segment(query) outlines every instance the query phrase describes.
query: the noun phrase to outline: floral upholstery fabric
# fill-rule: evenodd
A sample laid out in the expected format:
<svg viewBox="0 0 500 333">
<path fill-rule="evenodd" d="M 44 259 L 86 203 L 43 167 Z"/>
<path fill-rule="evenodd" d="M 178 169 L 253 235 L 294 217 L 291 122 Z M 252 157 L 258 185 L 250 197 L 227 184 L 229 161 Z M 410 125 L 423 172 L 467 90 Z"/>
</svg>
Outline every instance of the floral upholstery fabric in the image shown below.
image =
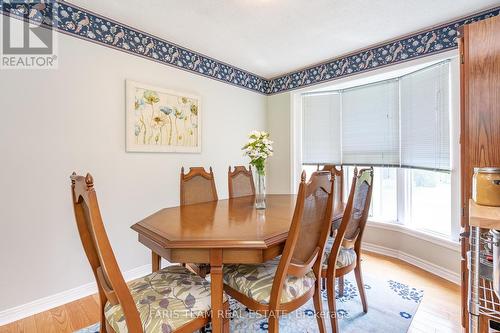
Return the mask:
<svg viewBox="0 0 500 333">
<path fill-rule="evenodd" d="M 138 310 L 143 324 L 144 332 L 170 332 L 178 328 L 209 311 L 211 302 L 210 283 L 181 266 L 170 266 L 159 271 L 127 283 Z M 118 333 L 128 332 L 123 312 L 120 305 L 112 305 L 108 302 L 105 307 L 105 316 L 111 327 Z"/>
<path fill-rule="evenodd" d="M 357 257 L 355 250 L 352 248 L 346 248 L 341 246 L 337 259 L 336 264 L 336 268 L 342 268 L 350 265 L 356 261 Z M 325 252 L 323 262 L 323 268 L 327 268 L 330 253 L 332 249 L 334 241 L 334 238 L 329 238 L 327 243 L 325 247 Z"/>
<path fill-rule="evenodd" d="M 270 295 L 274 278 L 280 259 L 280 257 L 274 259 L 258 265 L 241 264 L 237 265 L 227 265 L 223 267 L 225 284 L 239 292 L 247 296 L 260 303 L 268 304 L 270 300 Z M 303 295 L 315 286 L 316 278 L 312 270 L 303 277 L 287 276 L 283 288 L 281 299 L 281 303 L 286 303 L 298 298 Z"/>
</svg>

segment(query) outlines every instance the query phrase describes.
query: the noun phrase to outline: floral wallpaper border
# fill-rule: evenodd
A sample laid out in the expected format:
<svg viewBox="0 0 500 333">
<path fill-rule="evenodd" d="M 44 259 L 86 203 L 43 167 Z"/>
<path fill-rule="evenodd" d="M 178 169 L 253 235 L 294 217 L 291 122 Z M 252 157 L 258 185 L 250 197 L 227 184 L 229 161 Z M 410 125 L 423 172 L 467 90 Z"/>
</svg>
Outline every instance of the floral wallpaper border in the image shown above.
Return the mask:
<svg viewBox="0 0 500 333">
<path fill-rule="evenodd" d="M 271 95 L 320 83 L 399 63 L 450 50 L 458 47 L 458 30 L 460 26 L 499 15 L 500 6 L 492 9 L 461 19 L 410 35 L 366 49 L 297 71 L 280 76 L 269 80 L 269 89 L 267 93 Z"/>
<path fill-rule="evenodd" d="M 7 15 L 12 14 L 21 19 L 33 21 L 49 27 L 53 27 L 56 31 L 145 58 L 217 80 L 251 90 L 265 95 L 268 90 L 268 80 L 259 76 L 227 64 L 157 37 L 74 5 L 64 1 L 44 0 L 0 0 L 2 7 L 2 14 Z"/>
<path fill-rule="evenodd" d="M 2 14 L 15 16 L 21 19 L 37 22 L 63 33 L 181 69 L 190 72 L 266 95 L 270 95 L 305 87 L 410 60 L 446 51 L 457 47 L 457 34 L 459 26 L 495 16 L 500 15 L 500 7 L 495 8 L 420 32 L 403 37 L 360 51 L 334 59 L 271 79 L 267 79 L 167 41 L 64 1 L 36 0 L 25 0 L 21 3 L 18 1 L 0 0 L 2 7 Z"/>
</svg>

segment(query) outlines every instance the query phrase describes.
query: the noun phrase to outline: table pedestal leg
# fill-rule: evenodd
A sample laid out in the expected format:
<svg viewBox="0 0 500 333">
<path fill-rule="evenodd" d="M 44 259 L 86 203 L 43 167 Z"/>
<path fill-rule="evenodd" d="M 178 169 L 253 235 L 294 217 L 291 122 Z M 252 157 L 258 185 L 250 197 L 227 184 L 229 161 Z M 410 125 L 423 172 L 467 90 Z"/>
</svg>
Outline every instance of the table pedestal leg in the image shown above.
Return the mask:
<svg viewBox="0 0 500 333">
<path fill-rule="evenodd" d="M 223 302 L 223 284 L 222 261 L 222 249 L 211 249 L 210 252 L 211 278 L 211 301 L 212 317 L 211 315 L 212 323 L 212 332 L 217 333 L 223 333 L 223 321 L 224 317 Z"/>
<path fill-rule="evenodd" d="M 157 272 L 160 268 L 161 261 L 161 257 L 153 251 L 152 252 L 152 272 Z"/>
</svg>

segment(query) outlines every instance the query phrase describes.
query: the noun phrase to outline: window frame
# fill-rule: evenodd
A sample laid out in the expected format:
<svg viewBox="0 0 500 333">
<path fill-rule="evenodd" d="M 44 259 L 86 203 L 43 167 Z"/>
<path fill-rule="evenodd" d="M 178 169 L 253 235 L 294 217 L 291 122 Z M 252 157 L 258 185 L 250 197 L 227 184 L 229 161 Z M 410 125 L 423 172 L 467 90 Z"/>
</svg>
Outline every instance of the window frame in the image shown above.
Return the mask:
<svg viewBox="0 0 500 333">
<path fill-rule="evenodd" d="M 396 225 L 412 230 L 440 238 L 449 239 L 454 239 L 453 235 L 453 214 L 450 214 L 450 234 L 441 233 L 435 230 L 420 227 L 415 221 L 412 215 L 412 172 L 420 169 L 412 168 L 388 167 L 374 167 L 380 169 L 395 169 L 396 193 L 395 203 L 396 205 L 396 219 L 381 219 L 372 215 L 375 206 L 371 205 L 368 220 L 371 222 L 383 224 Z M 353 166 L 344 165 L 344 182 L 343 184 L 344 196 L 343 200 L 346 201 L 349 194 L 351 183 Z M 318 166 L 321 167 L 325 164 L 315 165 L 309 163 L 301 165 L 311 170 L 316 170 Z M 450 202 L 453 197 L 451 183 L 452 178 L 450 173 Z M 439 173 L 445 173 L 441 171 L 434 171 L 424 170 L 428 172 Z M 358 169 L 368 167 L 361 164 Z M 450 203 L 450 209 L 453 210 L 453 205 Z M 306 173 L 310 176 L 310 171 Z M 374 196 L 371 197 L 373 201 Z"/>
<path fill-rule="evenodd" d="M 408 220 L 408 210 L 409 206 L 407 193 L 408 187 L 403 185 L 409 176 L 405 174 L 405 169 L 397 167 L 397 220 L 389 223 L 368 218 L 368 224 L 385 228 L 406 230 L 404 233 L 415 234 L 417 238 L 428 238 L 437 242 L 445 241 L 454 244 L 458 241 L 461 228 L 460 223 L 460 217 L 462 213 L 460 203 L 460 196 L 459 133 L 460 129 L 459 124 L 459 60 L 457 56 L 449 51 L 428 60 L 416 60 L 408 63 L 379 70 L 374 73 L 368 73 L 351 78 L 340 79 L 338 84 L 330 89 L 322 89 L 322 92 L 337 91 L 349 86 L 351 82 L 364 82 L 356 85 L 361 85 L 380 77 L 377 81 L 388 79 L 400 76 L 401 71 L 416 65 L 424 67 L 446 60 L 450 61 L 449 93 L 450 105 L 450 162 L 451 222 L 451 231 L 449 237 L 427 230 L 416 229 L 404 222 Z M 301 117 L 302 111 L 302 100 L 301 96 L 305 93 L 309 93 L 313 90 L 304 89 L 290 94 L 291 115 L 290 120 L 291 131 L 290 162 L 292 167 L 290 181 L 290 188 L 293 193 L 297 192 L 300 175 L 302 171 L 301 142 L 302 121 Z M 348 192 L 347 182 L 344 182 L 345 192 Z M 390 74 L 394 72 L 399 74 Z"/>
</svg>

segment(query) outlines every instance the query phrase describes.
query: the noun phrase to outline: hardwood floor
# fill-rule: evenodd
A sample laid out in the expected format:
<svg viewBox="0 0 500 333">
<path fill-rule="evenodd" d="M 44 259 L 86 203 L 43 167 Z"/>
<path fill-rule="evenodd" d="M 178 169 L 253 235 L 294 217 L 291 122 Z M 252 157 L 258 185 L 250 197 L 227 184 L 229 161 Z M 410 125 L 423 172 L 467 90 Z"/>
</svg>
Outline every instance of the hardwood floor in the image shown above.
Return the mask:
<svg viewBox="0 0 500 333">
<path fill-rule="evenodd" d="M 367 272 L 380 272 L 385 275 L 393 276 L 395 280 L 415 286 L 424 289 L 424 297 L 412 322 L 409 333 L 457 333 L 462 332 L 461 323 L 460 304 L 460 286 L 399 260 L 375 254 L 365 252 L 363 264 L 363 269 Z"/>
<path fill-rule="evenodd" d="M 425 290 L 425 295 L 410 328 L 409 333 L 454 333 L 461 332 L 460 321 L 460 287 L 434 275 L 399 260 L 375 254 L 364 252 L 363 270 L 372 274 L 382 274 L 392 276 L 395 280 L 417 286 Z M 99 318 L 97 294 L 58 307 L 0 327 L 0 333 L 36 332 L 51 333 L 73 332 L 97 322 Z"/>
</svg>

